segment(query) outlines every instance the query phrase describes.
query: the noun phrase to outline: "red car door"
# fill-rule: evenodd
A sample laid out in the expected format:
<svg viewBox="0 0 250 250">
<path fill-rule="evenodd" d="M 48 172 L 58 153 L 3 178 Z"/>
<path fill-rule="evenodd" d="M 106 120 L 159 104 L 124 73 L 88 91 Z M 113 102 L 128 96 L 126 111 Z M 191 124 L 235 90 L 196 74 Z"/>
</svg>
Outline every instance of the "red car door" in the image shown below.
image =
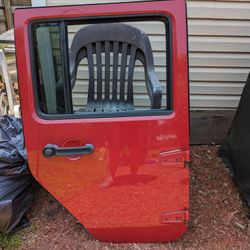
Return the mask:
<svg viewBox="0 0 250 250">
<path fill-rule="evenodd" d="M 186 163 L 189 159 L 188 78 L 186 18 L 185 1 L 179 0 L 170 1 L 154 1 L 127 3 L 105 4 L 24 9 L 16 10 L 14 14 L 15 20 L 15 38 L 23 124 L 30 170 L 38 182 L 54 196 L 99 240 L 115 242 L 162 242 L 171 241 L 182 235 L 187 229 L 187 223 L 189 215 L 189 173 Z M 100 113 L 74 112 L 72 106 L 75 102 L 70 89 L 69 61 L 67 34 L 72 25 L 120 22 L 132 22 L 141 21 L 142 25 L 150 20 L 163 22 L 167 31 L 167 65 L 161 68 L 167 72 L 167 82 L 162 83 L 166 88 L 166 106 L 156 110 L 150 109 L 143 110 L 139 108 L 131 112 L 106 112 Z M 64 84 L 62 93 L 55 88 L 55 82 Z M 50 74 L 52 68 L 58 70 L 59 74 Z M 59 104 L 63 99 L 63 112 Z M 52 43 L 58 39 L 57 47 Z"/>
</svg>

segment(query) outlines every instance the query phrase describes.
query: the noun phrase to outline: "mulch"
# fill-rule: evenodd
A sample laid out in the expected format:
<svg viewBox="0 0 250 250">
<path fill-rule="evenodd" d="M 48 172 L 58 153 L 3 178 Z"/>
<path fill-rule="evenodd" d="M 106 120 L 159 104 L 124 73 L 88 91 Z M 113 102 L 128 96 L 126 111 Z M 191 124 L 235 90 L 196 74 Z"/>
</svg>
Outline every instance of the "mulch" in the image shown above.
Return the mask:
<svg viewBox="0 0 250 250">
<path fill-rule="evenodd" d="M 35 193 L 35 199 L 28 216 L 32 224 L 32 226 L 22 230 L 18 233 L 22 239 L 23 243 L 20 249 L 51 249 L 91 249 L 89 250 L 102 249 L 106 250 L 113 249 L 133 250 L 144 249 L 156 250 L 165 249 L 246 249 L 250 249 L 250 211 L 237 186 L 233 181 L 230 173 L 218 155 L 218 146 L 192 146 L 191 151 L 190 174 L 191 187 L 190 200 L 191 217 L 189 224 L 189 231 L 181 238 L 174 242 L 162 244 L 113 244 L 100 242 L 94 239 L 74 217 L 65 209 L 47 192 L 42 187 L 37 187 Z"/>
</svg>

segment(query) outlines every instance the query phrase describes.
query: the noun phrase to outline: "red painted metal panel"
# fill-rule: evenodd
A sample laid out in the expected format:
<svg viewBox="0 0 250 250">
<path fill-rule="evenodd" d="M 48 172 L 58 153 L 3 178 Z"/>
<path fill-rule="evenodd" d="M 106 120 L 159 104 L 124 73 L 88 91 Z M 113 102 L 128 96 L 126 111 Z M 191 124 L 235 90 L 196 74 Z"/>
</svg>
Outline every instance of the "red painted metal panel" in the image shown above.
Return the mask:
<svg viewBox="0 0 250 250">
<path fill-rule="evenodd" d="M 15 11 L 15 28 L 17 61 L 25 139 L 27 148 L 30 169 L 35 178 L 52 194 L 99 240 L 117 242 L 162 242 L 174 240 L 185 232 L 187 228 L 189 201 L 189 172 L 184 162 L 189 160 L 188 81 L 186 17 L 185 2 L 177 0 L 171 1 L 160 1 L 129 3 L 73 6 L 25 9 Z M 151 116 L 75 119 L 53 120 L 44 120 L 37 115 L 35 108 L 32 80 L 28 28 L 30 21 L 37 19 L 86 17 L 94 17 L 131 14 L 163 14 L 170 17 L 172 28 L 172 41 L 173 57 L 172 61 L 173 99 L 173 111 L 172 115 Z M 44 146 L 49 143 L 55 144 L 59 146 L 72 145 L 78 146 L 82 144 L 90 143 L 95 146 L 95 150 L 92 154 L 74 158 L 70 157 L 59 157 L 45 158 L 42 153 Z"/>
</svg>

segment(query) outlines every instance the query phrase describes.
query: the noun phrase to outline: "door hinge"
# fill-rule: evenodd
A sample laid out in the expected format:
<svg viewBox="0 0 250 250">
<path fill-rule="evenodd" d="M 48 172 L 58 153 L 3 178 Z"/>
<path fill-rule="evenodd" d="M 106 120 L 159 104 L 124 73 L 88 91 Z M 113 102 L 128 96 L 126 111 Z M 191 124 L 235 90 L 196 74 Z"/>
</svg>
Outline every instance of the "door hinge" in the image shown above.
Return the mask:
<svg viewBox="0 0 250 250">
<path fill-rule="evenodd" d="M 159 158 L 161 165 L 166 166 L 171 166 L 175 167 L 184 168 L 186 167 L 186 163 L 189 158 L 189 152 L 185 151 L 177 150 L 172 150 L 174 151 L 170 151 L 162 152 L 160 153 Z"/>
<path fill-rule="evenodd" d="M 162 224 L 171 223 L 185 223 L 187 222 L 189 218 L 189 214 L 188 210 L 180 210 L 182 211 L 166 212 L 161 215 L 161 222 Z"/>
</svg>

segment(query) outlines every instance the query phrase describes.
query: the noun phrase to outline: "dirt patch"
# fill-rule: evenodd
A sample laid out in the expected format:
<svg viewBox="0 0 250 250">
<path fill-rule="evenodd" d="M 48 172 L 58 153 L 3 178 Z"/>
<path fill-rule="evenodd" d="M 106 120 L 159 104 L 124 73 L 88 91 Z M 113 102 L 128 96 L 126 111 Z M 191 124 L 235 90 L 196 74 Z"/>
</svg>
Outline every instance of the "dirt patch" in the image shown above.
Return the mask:
<svg viewBox="0 0 250 250">
<path fill-rule="evenodd" d="M 103 243 L 96 240 L 80 225 L 72 215 L 66 210 L 49 194 L 44 189 L 37 187 L 34 201 L 32 207 L 28 216 L 32 224 L 32 226 L 23 230 L 18 233 L 23 242 L 20 249 L 103 249 L 107 250 L 112 249 L 151 249 L 149 250 L 168 249 L 250 249 L 250 230 L 249 209 L 241 196 L 237 187 L 233 182 L 230 174 L 224 164 L 218 156 L 218 146 L 194 146 L 191 151 L 190 175 L 191 187 L 190 201 L 191 211 L 191 218 L 188 231 L 179 241 L 163 244 L 113 244 Z"/>
</svg>

